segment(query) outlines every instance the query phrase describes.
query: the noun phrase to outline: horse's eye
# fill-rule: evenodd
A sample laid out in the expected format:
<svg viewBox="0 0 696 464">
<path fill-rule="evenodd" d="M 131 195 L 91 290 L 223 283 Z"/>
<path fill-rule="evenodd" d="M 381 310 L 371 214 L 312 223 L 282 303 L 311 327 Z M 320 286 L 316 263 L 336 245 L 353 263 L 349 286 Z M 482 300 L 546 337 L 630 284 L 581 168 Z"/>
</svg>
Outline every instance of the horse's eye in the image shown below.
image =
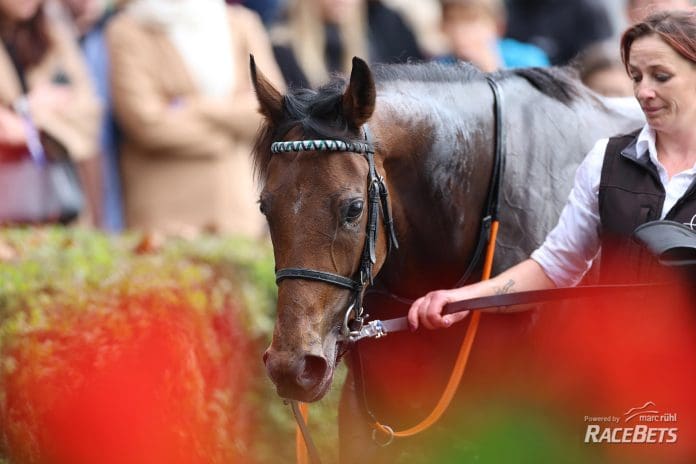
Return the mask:
<svg viewBox="0 0 696 464">
<path fill-rule="evenodd" d="M 364 204 L 363 200 L 353 200 L 349 205 L 346 211 L 345 216 L 345 222 L 350 223 L 356 222 L 360 217 L 362 215 Z"/>
<path fill-rule="evenodd" d="M 267 209 L 266 204 L 262 201 L 261 200 L 257 203 L 259 204 L 259 209 L 261 213 L 261 214 L 266 215 L 267 211 Z"/>
</svg>

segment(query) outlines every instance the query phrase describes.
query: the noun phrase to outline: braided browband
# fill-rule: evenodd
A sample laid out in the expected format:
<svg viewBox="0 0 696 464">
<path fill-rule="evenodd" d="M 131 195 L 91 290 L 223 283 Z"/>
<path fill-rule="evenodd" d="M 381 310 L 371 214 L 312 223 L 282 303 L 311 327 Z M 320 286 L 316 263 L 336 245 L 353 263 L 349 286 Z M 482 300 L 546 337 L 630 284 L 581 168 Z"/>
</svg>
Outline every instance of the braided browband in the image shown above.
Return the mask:
<svg viewBox="0 0 696 464">
<path fill-rule="evenodd" d="M 360 153 L 374 153 L 374 149 L 371 144 L 360 142 L 347 142 L 339 140 L 303 140 L 299 141 L 292 141 L 274 142 L 271 146 L 271 152 L 275 154 L 280 153 L 308 151 L 338 151 Z"/>
</svg>

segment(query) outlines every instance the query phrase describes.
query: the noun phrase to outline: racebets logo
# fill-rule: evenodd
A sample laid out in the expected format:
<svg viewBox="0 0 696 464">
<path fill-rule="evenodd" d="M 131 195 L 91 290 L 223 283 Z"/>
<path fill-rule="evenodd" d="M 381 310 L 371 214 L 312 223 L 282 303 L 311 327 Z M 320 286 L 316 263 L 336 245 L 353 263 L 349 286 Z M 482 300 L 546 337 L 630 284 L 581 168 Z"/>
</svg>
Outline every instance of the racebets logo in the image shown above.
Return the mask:
<svg viewBox="0 0 696 464">
<path fill-rule="evenodd" d="M 678 428 L 673 426 L 677 423 L 677 413 L 661 413 L 652 401 L 648 401 L 642 406 L 629 409 L 622 418 L 615 416 L 585 416 L 583 421 L 587 422 L 584 438 L 584 443 L 596 443 L 625 444 L 629 443 L 642 444 L 664 443 L 665 444 L 676 443 L 678 436 Z"/>
</svg>

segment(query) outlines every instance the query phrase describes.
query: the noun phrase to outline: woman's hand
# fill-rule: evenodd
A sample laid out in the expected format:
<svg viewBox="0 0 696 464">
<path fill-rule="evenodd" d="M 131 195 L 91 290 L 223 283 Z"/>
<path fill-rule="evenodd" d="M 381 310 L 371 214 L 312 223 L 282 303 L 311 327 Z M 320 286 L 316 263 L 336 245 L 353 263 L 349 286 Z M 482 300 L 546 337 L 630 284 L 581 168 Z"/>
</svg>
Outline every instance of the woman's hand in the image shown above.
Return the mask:
<svg viewBox="0 0 696 464">
<path fill-rule="evenodd" d="M 441 315 L 446 304 L 465 299 L 475 297 L 466 295 L 473 292 L 468 287 L 456 288 L 458 289 L 432 291 L 415 301 L 410 308 L 408 314 L 408 322 L 412 330 L 416 330 L 421 325 L 428 329 L 435 329 L 446 328 L 457 322 L 461 321 L 468 316 L 469 311 L 465 311 L 448 315 Z"/>
<path fill-rule="evenodd" d="M 455 289 L 433 291 L 415 301 L 410 308 L 408 314 L 408 322 L 412 330 L 416 330 L 421 325 L 428 329 L 437 329 L 446 328 L 467 317 L 470 311 L 465 311 L 447 315 L 442 314 L 445 305 L 453 302 L 488 296 L 523 291 L 555 288 L 554 283 L 548 278 L 539 264 L 531 259 L 527 259 L 492 279 Z"/>
</svg>

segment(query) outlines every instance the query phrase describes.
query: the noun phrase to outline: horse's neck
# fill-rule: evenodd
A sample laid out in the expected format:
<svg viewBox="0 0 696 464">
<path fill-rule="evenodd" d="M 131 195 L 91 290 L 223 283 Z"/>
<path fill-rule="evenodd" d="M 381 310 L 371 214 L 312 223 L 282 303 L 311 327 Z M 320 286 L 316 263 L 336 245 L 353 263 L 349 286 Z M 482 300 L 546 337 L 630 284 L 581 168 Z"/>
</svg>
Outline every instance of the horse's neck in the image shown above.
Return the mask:
<svg viewBox="0 0 696 464">
<path fill-rule="evenodd" d="M 563 151 L 572 153 L 574 158 L 582 158 L 598 139 L 633 130 L 642 120 L 642 113 L 637 105 L 628 99 L 607 99 L 592 93 L 583 87 L 579 88 L 580 95 L 568 103 L 563 103 L 553 98 L 531 93 L 528 89 L 528 85 L 522 78 L 509 81 L 506 94 L 506 104 L 507 120 L 513 122 L 508 133 L 508 143 L 513 153 L 527 155 L 543 150 L 556 152 Z"/>
<path fill-rule="evenodd" d="M 430 289 L 454 284 L 464 272 L 472 253 L 478 234 L 484 200 L 487 193 L 493 146 L 492 133 L 493 118 L 492 94 L 484 82 L 473 84 L 481 87 L 480 92 L 461 96 L 461 104 L 455 104 L 444 94 L 418 92 L 418 99 L 391 99 L 376 116 L 382 153 L 394 211 L 394 217 L 401 248 L 390 256 L 378 279 L 391 290 L 413 296 Z M 481 111 L 480 108 L 490 108 L 490 112 Z"/>
<path fill-rule="evenodd" d="M 640 114 L 627 108 L 619 110 L 583 87 L 577 87 L 578 96 L 566 102 L 531 91 L 528 83 L 522 79 L 512 79 L 505 82 L 505 119 L 507 123 L 506 145 L 508 153 L 500 209 L 501 224 L 498 237 L 498 248 L 494 265 L 494 274 L 504 270 L 526 258 L 539 246 L 555 225 L 572 187 L 577 167 L 598 139 L 632 131 L 641 125 Z"/>
<path fill-rule="evenodd" d="M 492 93 L 484 81 L 459 86 L 447 94 L 436 89 L 417 89 L 417 98 L 387 96 L 376 116 L 387 178 L 395 206 L 394 217 L 401 245 L 400 250 L 389 257 L 378 279 L 392 290 L 413 295 L 455 283 L 468 265 L 477 239 L 492 161 L 494 142 Z M 553 227 L 572 185 L 575 169 L 597 139 L 629 131 L 641 125 L 634 112 L 619 111 L 587 93 L 567 104 L 542 95 L 520 78 L 503 81 L 504 101 L 503 112 L 507 135 L 504 141 L 508 154 L 501 214 L 500 250 L 496 253 L 496 269 L 503 269 L 527 257 Z"/>
</svg>

